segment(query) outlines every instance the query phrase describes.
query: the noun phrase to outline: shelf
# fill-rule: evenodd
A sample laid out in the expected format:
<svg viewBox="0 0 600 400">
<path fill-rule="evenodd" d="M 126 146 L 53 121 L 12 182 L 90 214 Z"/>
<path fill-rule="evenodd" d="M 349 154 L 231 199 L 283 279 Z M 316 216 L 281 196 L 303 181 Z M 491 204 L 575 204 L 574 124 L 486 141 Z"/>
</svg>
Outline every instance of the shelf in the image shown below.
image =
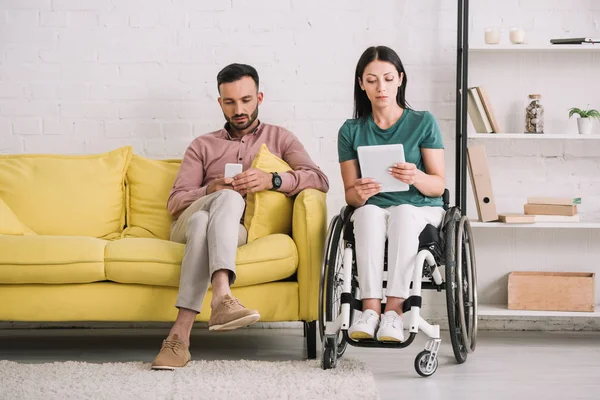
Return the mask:
<svg viewBox="0 0 600 400">
<path fill-rule="evenodd" d="M 472 133 L 468 135 L 468 139 L 488 139 L 492 140 L 503 139 L 521 139 L 544 140 L 554 140 L 558 139 L 567 140 L 600 140 L 600 134 L 582 135 L 584 134 L 552 134 L 548 133 L 540 134 L 511 133 Z"/>
<path fill-rule="evenodd" d="M 558 229 L 556 228 L 575 229 L 600 229 L 600 222 L 538 222 L 531 224 L 513 224 L 497 222 L 490 222 L 470 221 L 471 227 L 474 228 L 535 228 L 541 229 L 550 228 Z"/>
<path fill-rule="evenodd" d="M 589 52 L 600 51 L 600 44 L 563 45 L 559 45 L 543 44 L 539 45 L 529 44 L 505 44 L 491 45 L 481 44 L 479 45 L 475 45 L 469 48 L 469 51 L 474 52 L 524 52 L 528 51 L 539 52 L 585 52 Z"/>
<path fill-rule="evenodd" d="M 478 316 L 494 316 L 503 317 L 507 316 L 518 317 L 565 317 L 569 318 L 578 317 L 599 318 L 600 316 L 599 306 L 597 304 L 595 312 L 583 312 L 561 311 L 541 311 L 519 310 L 510 310 L 504 305 L 478 305 Z"/>
</svg>

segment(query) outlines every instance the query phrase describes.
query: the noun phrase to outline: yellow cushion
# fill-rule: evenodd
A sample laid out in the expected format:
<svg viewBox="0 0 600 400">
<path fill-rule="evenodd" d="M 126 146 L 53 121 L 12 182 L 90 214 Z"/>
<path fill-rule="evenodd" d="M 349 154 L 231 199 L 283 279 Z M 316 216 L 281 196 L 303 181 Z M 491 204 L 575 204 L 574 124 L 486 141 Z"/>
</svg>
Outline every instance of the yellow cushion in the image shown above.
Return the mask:
<svg viewBox="0 0 600 400">
<path fill-rule="evenodd" d="M 107 282 L 97 282 L 86 284 L 45 285 L 34 284 L 24 285 L 0 285 L 0 321 L 23 321 L 27 322 L 38 321 L 44 322 L 53 321 L 122 321 L 127 322 L 174 321 L 178 311 L 174 306 L 178 292 L 177 288 Z M 298 282 L 277 282 L 231 289 L 233 294 L 245 307 L 259 310 L 261 322 L 285 321 L 298 321 Z M 210 307 L 211 291 L 209 291 L 196 321 L 207 321 L 210 316 Z"/>
<path fill-rule="evenodd" d="M 263 191 L 261 192 L 247 195 L 246 202 L 246 208 L 244 218 L 244 224 L 248 232 L 248 244 L 259 238 L 267 236 L 276 233 L 291 235 L 292 219 L 293 199 L 280 192 L 272 191 Z M 260 169 L 266 172 L 276 172 L 280 173 L 292 170 L 292 168 L 284 161 L 270 152 L 264 143 L 259 152 L 255 157 L 251 167 Z"/>
<path fill-rule="evenodd" d="M 49 236 L 35 235 L 33 236 L 0 236 L 0 283 L 18 284 L 27 283 L 53 284 L 70 283 L 85 283 L 105 280 L 104 265 L 104 254 L 107 241 L 90 237 L 76 236 Z"/>
<path fill-rule="evenodd" d="M 150 159 L 134 154 L 126 174 L 127 194 L 127 227 L 123 233 L 123 237 L 136 237 L 155 238 L 168 240 L 170 235 L 170 227 L 173 220 L 167 209 L 167 200 L 177 174 L 181 160 L 168 160 L 162 161 Z"/>
<path fill-rule="evenodd" d="M 108 280 L 123 283 L 133 283 L 147 285 L 179 287 L 181 265 L 185 245 L 163 240 L 143 238 L 128 238 L 110 242 L 106 247 L 106 275 Z M 237 252 L 236 269 L 237 278 L 234 287 L 240 287 L 281 280 L 291 276 L 296 270 L 298 260 L 296 246 L 289 236 L 283 235 L 272 235 L 240 247 Z"/>
<path fill-rule="evenodd" d="M 2 198 L 0 198 L 0 235 L 35 235 L 35 232 L 34 232 L 21 222 L 13 212 L 10 207 L 6 204 Z"/>
<path fill-rule="evenodd" d="M 104 154 L 77 156 L 55 155 L 12 155 L 0 156 L 0 195 L 24 224 L 40 235 L 86 236 L 109 239 L 119 237 L 123 229 L 125 220 L 125 190 L 124 185 L 125 173 L 131 157 L 131 147 L 127 146 Z"/>
</svg>

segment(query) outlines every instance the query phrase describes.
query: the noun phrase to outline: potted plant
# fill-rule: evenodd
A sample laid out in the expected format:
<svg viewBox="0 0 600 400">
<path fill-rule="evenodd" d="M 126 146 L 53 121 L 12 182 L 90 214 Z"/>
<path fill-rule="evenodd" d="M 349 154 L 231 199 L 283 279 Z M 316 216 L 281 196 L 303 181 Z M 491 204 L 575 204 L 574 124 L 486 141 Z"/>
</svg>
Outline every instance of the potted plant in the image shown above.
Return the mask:
<svg viewBox="0 0 600 400">
<path fill-rule="evenodd" d="M 569 110 L 569 119 L 575 114 L 579 114 L 579 118 L 577 119 L 579 134 L 590 134 L 592 126 L 591 121 L 592 118 L 600 119 L 600 112 L 594 109 L 589 109 L 584 110 L 574 107 Z"/>
</svg>

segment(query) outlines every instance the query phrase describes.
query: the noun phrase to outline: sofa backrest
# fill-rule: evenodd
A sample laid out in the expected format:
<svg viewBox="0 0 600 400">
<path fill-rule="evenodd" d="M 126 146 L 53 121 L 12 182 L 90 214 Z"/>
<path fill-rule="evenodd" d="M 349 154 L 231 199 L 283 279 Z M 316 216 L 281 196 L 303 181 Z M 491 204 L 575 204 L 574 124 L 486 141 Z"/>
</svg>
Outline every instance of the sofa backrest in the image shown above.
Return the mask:
<svg viewBox="0 0 600 400">
<path fill-rule="evenodd" d="M 115 239 L 127 237 L 142 237 L 168 240 L 173 219 L 167 209 L 167 201 L 182 160 L 156 160 L 133 154 L 130 145 L 107 153 L 81 156 L 45 155 L 16 155 L 0 156 L 0 197 L 18 220 L 38 235 L 88 236 L 107 239 Z M 278 233 L 291 234 L 293 199 L 280 192 L 266 191 L 247 195 L 247 205 L 244 217 L 249 242 L 268 235 Z M 291 169 L 288 164 L 274 155 L 263 145 L 252 166 L 268 172 L 284 172 Z"/>
<path fill-rule="evenodd" d="M 132 153 L 131 146 L 126 146 L 103 154 L 74 156 L 60 155 L 28 154 L 6 155 L 0 156 L 0 196 L 20 221 L 39 235 L 70 235 L 112 239 L 120 237 L 125 221 L 125 173 L 129 165 Z"/>
</svg>

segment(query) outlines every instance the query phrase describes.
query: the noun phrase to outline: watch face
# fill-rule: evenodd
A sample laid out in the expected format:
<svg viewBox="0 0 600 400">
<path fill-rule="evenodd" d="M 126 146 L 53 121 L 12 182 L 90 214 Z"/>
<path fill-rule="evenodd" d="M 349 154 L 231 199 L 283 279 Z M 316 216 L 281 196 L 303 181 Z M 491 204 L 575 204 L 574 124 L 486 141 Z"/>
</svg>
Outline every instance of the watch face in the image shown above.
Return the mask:
<svg viewBox="0 0 600 400">
<path fill-rule="evenodd" d="M 275 185 L 277 189 L 278 188 L 281 186 L 282 180 L 281 182 L 281 177 L 277 176 L 275 176 L 274 179 L 274 187 Z"/>
</svg>

